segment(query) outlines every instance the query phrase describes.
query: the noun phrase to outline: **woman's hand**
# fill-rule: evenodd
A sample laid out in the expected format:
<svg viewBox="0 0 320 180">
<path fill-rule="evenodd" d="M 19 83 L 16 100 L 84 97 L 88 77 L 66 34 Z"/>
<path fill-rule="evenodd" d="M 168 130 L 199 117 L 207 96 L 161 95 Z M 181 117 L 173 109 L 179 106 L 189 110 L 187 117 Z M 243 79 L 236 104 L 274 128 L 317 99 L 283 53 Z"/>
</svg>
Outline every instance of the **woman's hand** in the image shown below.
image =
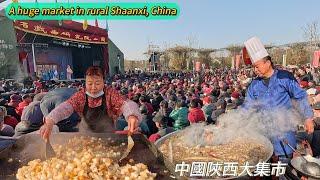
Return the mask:
<svg viewBox="0 0 320 180">
<path fill-rule="evenodd" d="M 132 116 L 132 115 L 128 117 L 128 129 L 130 134 L 136 133 L 138 130 L 138 118 L 136 116 Z"/>
<path fill-rule="evenodd" d="M 40 131 L 40 135 L 46 142 L 49 138 L 49 136 L 50 136 L 54 125 L 54 121 L 53 120 L 48 118 L 44 118 L 44 124 L 41 126 Z"/>
</svg>

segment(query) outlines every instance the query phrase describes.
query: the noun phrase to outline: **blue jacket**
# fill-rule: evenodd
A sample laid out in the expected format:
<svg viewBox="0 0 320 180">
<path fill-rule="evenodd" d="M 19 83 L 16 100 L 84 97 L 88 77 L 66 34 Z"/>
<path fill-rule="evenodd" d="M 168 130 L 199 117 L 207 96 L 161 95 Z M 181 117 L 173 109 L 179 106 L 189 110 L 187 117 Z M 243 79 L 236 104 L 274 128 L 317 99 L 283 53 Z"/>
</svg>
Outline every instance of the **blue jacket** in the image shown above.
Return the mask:
<svg viewBox="0 0 320 180">
<path fill-rule="evenodd" d="M 307 94 L 299 85 L 292 73 L 282 70 L 274 70 L 273 74 L 270 78 L 269 84 L 267 87 L 264 83 L 262 78 L 258 78 L 254 79 L 248 88 L 245 101 L 244 107 L 249 108 L 253 106 L 259 110 L 268 111 L 272 112 L 273 110 L 282 109 L 287 109 L 289 110 L 293 108 L 292 100 L 296 101 L 298 106 L 297 107 L 299 112 L 305 120 L 313 117 L 313 112 L 308 102 L 307 98 Z M 274 153 L 277 155 L 284 155 L 284 152 L 280 144 L 280 139 L 276 138 L 272 138 L 272 142 L 274 146 Z M 285 134 L 284 136 L 289 142 L 292 146 L 296 147 L 296 142 L 295 133 L 290 131 Z M 284 145 L 287 153 L 288 154 L 294 153 L 288 146 Z"/>
</svg>

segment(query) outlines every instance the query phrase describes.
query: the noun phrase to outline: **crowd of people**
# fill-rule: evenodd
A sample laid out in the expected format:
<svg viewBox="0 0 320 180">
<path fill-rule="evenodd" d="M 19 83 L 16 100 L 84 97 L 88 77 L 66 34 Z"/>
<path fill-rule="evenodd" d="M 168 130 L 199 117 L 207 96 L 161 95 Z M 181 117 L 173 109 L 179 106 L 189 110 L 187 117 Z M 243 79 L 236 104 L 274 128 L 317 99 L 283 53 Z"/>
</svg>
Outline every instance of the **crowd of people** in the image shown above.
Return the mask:
<svg viewBox="0 0 320 180">
<path fill-rule="evenodd" d="M 255 75 L 252 69 L 244 67 L 238 70 L 223 68 L 206 71 L 202 73 L 175 73 L 171 72 L 161 73 L 152 73 L 136 72 L 130 71 L 123 74 L 119 74 L 107 79 L 105 83 L 119 92 L 126 98 L 136 102 L 139 106 L 140 111 L 142 115 L 142 120 L 139 126 L 140 132 L 146 135 L 152 143 L 165 135 L 174 131 L 183 129 L 194 123 L 217 124 L 219 116 L 223 114 L 238 108 L 245 101 L 246 89 Z M 39 130 L 43 123 L 43 118 L 49 114 L 54 108 L 69 98 L 80 89 L 85 86 L 85 81 L 68 81 L 62 82 L 37 79 L 32 82 L 26 80 L 22 83 L 18 83 L 12 80 L 0 80 L 0 87 L 1 96 L 0 101 L 0 135 L 5 136 L 17 136 Z M 320 100 L 320 89 L 317 85 L 319 84 L 319 76 L 318 69 L 305 65 L 295 68 L 287 68 L 277 67 L 292 72 L 294 76 L 299 83 L 301 88 L 305 89 L 309 96 L 310 104 L 314 106 L 315 117 L 320 117 L 320 107 L 318 103 Z M 56 128 L 61 132 L 78 132 L 78 125 L 82 118 L 75 111 L 71 116 L 58 123 Z M 125 130 L 128 124 L 124 117 L 120 115 L 115 124 L 115 130 Z M 320 149 L 314 145 L 313 149 Z M 319 156 L 319 151 L 315 153 Z"/>
</svg>

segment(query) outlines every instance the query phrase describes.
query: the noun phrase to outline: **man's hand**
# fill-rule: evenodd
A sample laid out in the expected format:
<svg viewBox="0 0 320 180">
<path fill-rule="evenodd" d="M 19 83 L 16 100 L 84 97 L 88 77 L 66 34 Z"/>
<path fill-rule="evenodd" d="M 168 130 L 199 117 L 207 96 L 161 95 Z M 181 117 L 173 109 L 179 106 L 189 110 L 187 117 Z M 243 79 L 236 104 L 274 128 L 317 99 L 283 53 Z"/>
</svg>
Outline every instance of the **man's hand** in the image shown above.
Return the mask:
<svg viewBox="0 0 320 180">
<path fill-rule="evenodd" d="M 50 136 L 54 125 L 54 121 L 52 119 L 46 118 L 44 120 L 44 124 L 45 125 L 41 126 L 40 131 L 40 136 L 46 141 L 48 140 L 49 136 Z"/>
<path fill-rule="evenodd" d="M 312 105 L 313 105 L 320 101 L 320 94 L 316 95 L 316 96 L 312 98 Z"/>
<path fill-rule="evenodd" d="M 136 116 L 132 116 L 132 115 L 128 117 L 128 127 L 129 133 L 133 134 L 134 133 L 138 131 L 138 118 Z"/>
<path fill-rule="evenodd" d="M 312 118 L 308 119 L 305 121 L 305 129 L 308 134 L 309 134 L 313 133 L 314 129 L 314 122 Z"/>
</svg>

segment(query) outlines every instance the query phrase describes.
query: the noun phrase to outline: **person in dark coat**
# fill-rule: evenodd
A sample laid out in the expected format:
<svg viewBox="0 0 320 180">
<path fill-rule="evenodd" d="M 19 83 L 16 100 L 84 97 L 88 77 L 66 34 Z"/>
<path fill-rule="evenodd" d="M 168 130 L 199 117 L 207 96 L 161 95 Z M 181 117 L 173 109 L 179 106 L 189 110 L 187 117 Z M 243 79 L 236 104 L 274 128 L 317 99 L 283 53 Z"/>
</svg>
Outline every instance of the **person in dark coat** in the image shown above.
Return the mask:
<svg viewBox="0 0 320 180">
<path fill-rule="evenodd" d="M 146 96 L 144 95 L 142 95 L 139 99 L 139 103 L 144 106 L 146 106 L 148 112 L 146 112 L 150 115 L 152 115 L 152 114 L 154 111 L 152 104 L 148 102 L 148 100 Z"/>
<path fill-rule="evenodd" d="M 153 99 L 151 103 L 153 107 L 154 110 L 158 110 L 160 107 L 160 103 L 163 99 L 163 98 L 158 91 L 155 91 L 154 94 Z"/>
<path fill-rule="evenodd" d="M 57 88 L 47 93 L 42 99 L 40 103 L 40 107 L 42 112 L 44 116 L 46 116 L 56 107 L 68 99 L 75 93 L 77 92 L 77 89 L 71 88 Z M 70 117 L 64 120 L 60 121 L 57 125 L 59 127 L 59 131 L 64 132 L 74 132 L 79 130 L 76 127 L 80 120 L 80 117 L 75 111 Z"/>
<path fill-rule="evenodd" d="M 212 102 L 212 98 L 209 96 L 203 98 L 203 102 L 204 106 L 202 108 L 203 112 L 204 112 L 207 124 L 211 124 L 213 123 L 212 118 L 211 116 L 213 111 L 217 109 L 216 108 Z"/>
<path fill-rule="evenodd" d="M 142 129 L 141 129 L 144 134 L 148 137 L 152 134 L 156 133 L 157 132 L 157 128 L 155 124 L 152 120 L 152 116 L 148 113 L 148 109 L 145 105 L 141 105 L 143 106 L 140 106 L 140 111 L 142 115 L 142 119 L 141 123 L 146 125 L 146 127 Z"/>
<path fill-rule="evenodd" d="M 163 115 L 158 114 L 158 116 L 155 116 L 153 119 L 154 123 L 155 122 L 157 129 L 158 127 L 158 132 L 157 132 L 153 134 L 149 137 L 149 141 L 154 143 L 155 142 L 162 137 L 166 135 L 175 131 L 173 127 L 168 127 L 167 125 L 168 123 L 166 117 L 165 119 Z"/>
<path fill-rule="evenodd" d="M 173 127 L 174 121 L 170 116 L 170 114 L 172 111 L 172 110 L 169 106 L 168 102 L 164 100 L 162 102 L 161 100 L 160 107 L 159 111 L 156 114 L 154 118 L 164 118 L 164 120 L 163 121 L 167 123 L 166 125 L 170 127 Z"/>
<path fill-rule="evenodd" d="M 21 122 L 19 122 L 15 129 L 15 136 L 19 136 L 39 130 L 40 128 L 43 124 L 43 114 L 40 107 L 40 101 L 35 101 L 31 103 L 23 110 L 21 118 Z"/>
<path fill-rule="evenodd" d="M 213 111 L 211 116 L 212 118 L 213 123 L 216 124 L 217 122 L 218 117 L 222 114 L 225 113 L 227 104 L 225 100 L 223 99 L 219 99 L 215 105 L 217 109 Z"/>
</svg>

